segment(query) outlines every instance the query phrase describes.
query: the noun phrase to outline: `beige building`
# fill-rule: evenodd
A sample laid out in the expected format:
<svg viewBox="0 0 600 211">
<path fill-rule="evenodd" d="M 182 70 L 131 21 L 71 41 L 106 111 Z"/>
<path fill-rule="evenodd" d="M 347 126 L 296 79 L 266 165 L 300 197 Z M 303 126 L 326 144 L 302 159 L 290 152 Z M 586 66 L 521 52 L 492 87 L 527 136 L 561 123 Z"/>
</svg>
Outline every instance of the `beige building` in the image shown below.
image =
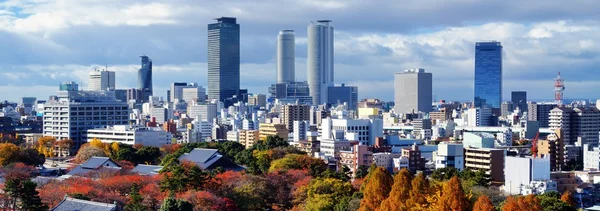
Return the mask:
<svg viewBox="0 0 600 211">
<path fill-rule="evenodd" d="M 248 96 L 248 104 L 249 106 L 253 106 L 266 107 L 266 95 L 262 94 L 256 94 L 258 95 L 254 95 Z"/>
<path fill-rule="evenodd" d="M 269 136 L 278 136 L 284 140 L 288 141 L 288 138 L 289 130 L 287 129 L 285 124 L 277 124 L 261 123 L 259 127 L 259 139 L 261 140 L 265 140 Z"/>
<path fill-rule="evenodd" d="M 564 164 L 564 157 L 565 147 L 564 142 L 561 137 L 561 130 L 557 129 L 554 133 L 550 134 L 547 138 L 547 140 L 539 140 L 537 143 L 538 153 L 536 154 L 540 157 L 546 157 L 546 156 L 550 158 L 550 171 L 560 171 Z"/>
<path fill-rule="evenodd" d="M 466 147 L 464 155 L 465 164 L 465 168 L 475 171 L 484 170 L 488 176 L 489 175 L 493 182 L 504 182 L 504 160 L 506 153 L 504 149 L 484 148 L 474 148 Z"/>
<path fill-rule="evenodd" d="M 296 121 L 310 121 L 310 106 L 306 105 L 285 105 L 282 110 L 282 121 L 290 132 L 293 132 L 293 122 Z"/>
<path fill-rule="evenodd" d="M 239 133 L 239 143 L 245 146 L 247 149 L 252 147 L 257 140 L 259 140 L 259 131 L 257 130 L 240 130 Z"/>
</svg>

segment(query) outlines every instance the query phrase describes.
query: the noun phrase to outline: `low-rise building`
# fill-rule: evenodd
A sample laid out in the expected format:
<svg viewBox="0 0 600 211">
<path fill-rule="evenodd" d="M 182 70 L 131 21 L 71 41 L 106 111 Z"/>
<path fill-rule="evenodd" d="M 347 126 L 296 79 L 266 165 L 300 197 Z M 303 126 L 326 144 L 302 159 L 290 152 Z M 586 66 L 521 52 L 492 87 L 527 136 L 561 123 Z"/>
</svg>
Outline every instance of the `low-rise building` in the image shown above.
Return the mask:
<svg viewBox="0 0 600 211">
<path fill-rule="evenodd" d="M 416 144 L 414 144 L 409 148 L 403 148 L 401 152 L 402 156 L 408 158 L 409 164 L 409 169 L 412 173 L 416 173 L 417 171 L 424 170 L 425 168 L 425 159 L 421 157 L 421 152 Z"/>
<path fill-rule="evenodd" d="M 443 142 L 438 145 L 438 150 L 434 156 L 435 160 L 435 167 L 436 169 L 449 167 L 453 167 L 461 171 L 464 169 L 464 152 L 463 145 L 459 144 L 447 143 Z"/>
<path fill-rule="evenodd" d="M 550 158 L 519 157 L 505 156 L 506 161 L 505 166 L 508 166 L 505 170 L 505 192 L 512 194 L 540 194 L 546 191 L 552 190 L 556 191 L 556 183 L 547 183 L 550 179 Z M 547 185 L 544 190 L 539 189 L 541 184 L 547 184 L 553 185 L 549 187 Z"/>
<path fill-rule="evenodd" d="M 495 139 L 495 138 L 493 134 L 482 132 L 465 132 L 463 135 L 463 143 L 464 147 L 481 148 L 494 148 L 495 144 L 494 145 Z"/>
<path fill-rule="evenodd" d="M 260 140 L 265 140 L 269 136 L 278 136 L 284 140 L 288 140 L 289 131 L 286 127 L 286 124 L 279 124 L 265 123 L 261 123 L 259 127 L 259 136 Z"/>
<path fill-rule="evenodd" d="M 539 140 L 537 143 L 537 147 L 538 151 L 537 155 L 541 157 L 549 157 L 550 161 L 550 166 L 551 171 L 560 171 L 564 164 L 564 155 L 565 149 L 564 142 L 561 137 L 561 130 L 557 130 L 553 133 L 547 136 L 547 140 Z"/>
<path fill-rule="evenodd" d="M 357 170 L 359 166 L 368 166 L 372 165 L 373 161 L 373 152 L 369 151 L 369 147 L 365 145 L 355 145 L 350 148 L 350 151 L 340 151 L 340 164 L 349 168 L 350 168 L 354 175 Z"/>
<path fill-rule="evenodd" d="M 465 168 L 475 171 L 483 170 L 488 175 L 489 175 L 492 181 L 500 183 L 504 182 L 504 158 L 507 152 L 503 149 L 465 147 L 464 157 L 465 161 Z"/>
<path fill-rule="evenodd" d="M 238 139 L 239 137 L 239 143 L 245 146 L 247 150 L 248 149 L 251 148 L 259 139 L 259 131 L 257 130 L 239 130 L 239 134 Z"/>
<path fill-rule="evenodd" d="M 144 146 L 154 146 L 159 147 L 172 142 L 172 137 L 171 133 L 165 131 L 159 128 L 145 127 L 134 127 L 127 125 L 117 125 L 113 126 L 108 126 L 104 128 L 91 129 L 87 131 L 87 135 L 88 143 L 94 139 L 98 139 L 104 143 L 110 143 L 115 142 L 123 144 L 131 145 L 135 145 L 140 144 Z"/>
</svg>

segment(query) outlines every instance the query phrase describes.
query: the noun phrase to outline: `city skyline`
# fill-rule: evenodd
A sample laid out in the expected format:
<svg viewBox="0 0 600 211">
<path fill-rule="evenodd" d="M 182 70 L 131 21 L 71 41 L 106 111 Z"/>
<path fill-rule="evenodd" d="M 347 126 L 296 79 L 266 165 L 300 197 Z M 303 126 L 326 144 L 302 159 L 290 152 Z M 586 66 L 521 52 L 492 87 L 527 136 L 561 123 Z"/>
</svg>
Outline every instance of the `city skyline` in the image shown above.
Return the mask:
<svg viewBox="0 0 600 211">
<path fill-rule="evenodd" d="M 110 4 L 119 7 L 113 19 L 101 20 L 94 12 L 111 9 L 107 6 L 94 9 L 83 7 L 80 12 L 72 12 L 74 8 L 83 6 L 75 2 L 64 9 L 58 3 L 27 4 L 3 2 L 0 6 L 3 29 L 0 34 L 7 49 L 22 50 L 1 53 L 5 59 L 0 66 L 1 82 L 0 93 L 5 99 L 14 101 L 20 96 L 35 96 L 41 99 L 53 94 L 61 81 L 75 81 L 85 88 L 89 71 L 106 65 L 116 73 L 118 88 L 136 88 L 137 55 L 146 54 L 154 60 L 154 93 L 164 94 L 171 81 L 199 82 L 206 88 L 206 26 L 215 17 L 232 16 L 241 21 L 241 88 L 248 88 L 250 93 L 266 93 L 269 84 L 276 80 L 276 39 L 278 31 L 288 29 L 296 30 L 296 81 L 306 81 L 306 25 L 312 20 L 324 18 L 334 21 L 336 29 L 335 50 L 336 82 L 360 87 L 359 98 L 371 97 L 391 101 L 393 97 L 393 74 L 412 67 L 422 67 L 435 74 L 433 92 L 437 99 L 458 100 L 472 100 L 472 96 L 464 96 L 460 93 L 473 93 L 474 42 L 482 40 L 496 40 L 502 43 L 505 49 L 503 99 L 509 99 L 510 92 L 516 90 L 527 91 L 530 99 L 553 99 L 552 80 L 561 69 L 566 81 L 565 98 L 595 99 L 599 95 L 593 92 L 599 86 L 597 74 L 593 74 L 599 59 L 596 52 L 600 49 L 597 40 L 600 30 L 595 21 L 596 11 L 584 1 L 565 9 L 559 14 L 540 15 L 555 8 L 548 2 L 531 2 L 521 9 L 508 13 L 511 8 L 510 3 L 492 2 L 429 5 L 417 15 L 409 9 L 399 10 L 405 15 L 395 15 L 385 7 L 378 15 L 367 11 L 368 7 L 358 2 L 331 1 L 323 4 L 294 3 L 301 9 L 318 8 L 315 12 L 304 13 L 273 6 L 263 9 L 240 2 L 238 6 L 207 12 L 197 6 L 185 10 L 182 6 L 194 4 L 183 1 L 180 7 L 167 1 L 148 4 L 133 2 Z M 450 18 L 439 17 L 423 18 L 443 8 L 457 14 L 464 8 L 487 7 L 503 5 L 483 20 L 476 15 L 461 14 Z M 263 13 L 273 17 L 278 14 L 289 13 L 276 20 L 266 20 L 257 14 L 267 9 L 277 13 Z M 78 22 L 67 19 L 84 13 L 93 14 Z M 353 17 L 352 11 L 362 14 L 370 14 L 359 20 Z M 145 16 L 138 13 L 151 8 L 157 12 Z M 55 11 L 69 10 L 66 17 L 56 16 Z M 39 23 L 42 16 L 47 14 L 47 22 Z M 216 8 L 215 4 L 207 3 L 204 8 Z M 81 34 L 83 38 L 74 39 L 76 34 Z M 541 9 L 535 6 L 550 5 Z M 399 23 L 393 27 L 388 27 L 395 22 Z"/>
</svg>

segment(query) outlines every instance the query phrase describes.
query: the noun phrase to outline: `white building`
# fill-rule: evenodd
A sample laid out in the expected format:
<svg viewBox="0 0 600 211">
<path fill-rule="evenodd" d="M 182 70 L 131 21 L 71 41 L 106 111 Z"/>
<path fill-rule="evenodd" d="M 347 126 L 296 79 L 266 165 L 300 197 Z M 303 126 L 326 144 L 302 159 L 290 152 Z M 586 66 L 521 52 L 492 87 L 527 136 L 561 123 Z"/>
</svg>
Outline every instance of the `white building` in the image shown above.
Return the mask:
<svg viewBox="0 0 600 211">
<path fill-rule="evenodd" d="M 504 131 L 497 133 L 496 134 L 496 139 L 495 146 L 512 146 L 513 133 L 512 129 L 507 127 Z"/>
<path fill-rule="evenodd" d="M 489 126 L 491 125 L 492 117 L 492 108 L 483 107 L 481 108 L 469 108 L 467 112 L 467 126 L 473 126 L 471 127 L 480 126 Z"/>
<path fill-rule="evenodd" d="M 592 146 L 588 144 L 584 144 L 583 147 L 584 168 L 584 170 L 600 170 L 600 148 L 598 147 L 592 147 Z"/>
<path fill-rule="evenodd" d="M 169 111 L 167 108 L 161 107 L 150 107 L 149 114 L 151 118 L 155 118 L 155 120 L 156 122 L 161 124 L 169 120 Z"/>
<path fill-rule="evenodd" d="M 383 137 L 383 121 L 380 119 L 335 119 L 327 118 L 322 120 L 321 129 L 321 140 L 334 139 L 344 139 L 352 141 L 359 141 L 363 145 L 374 145 L 376 137 Z M 334 137 L 335 131 L 342 131 L 342 137 Z"/>
<path fill-rule="evenodd" d="M 229 131 L 225 134 L 227 134 L 227 139 L 228 141 L 239 142 L 239 132 L 237 131 Z"/>
<path fill-rule="evenodd" d="M 115 142 L 129 145 L 133 145 L 140 144 L 144 146 L 153 146 L 160 147 L 166 144 L 171 144 L 172 140 L 172 136 L 171 133 L 165 131 L 160 128 L 132 127 L 128 125 L 114 125 L 116 126 L 101 128 L 91 129 L 87 131 L 87 141 L 89 142 L 95 138 L 99 139 L 104 143 L 111 143 Z"/>
<path fill-rule="evenodd" d="M 462 144 L 451 144 L 443 142 L 438 145 L 438 150 L 435 154 L 434 158 L 435 160 L 435 167 L 436 169 L 449 167 L 453 167 L 461 171 L 464 169 L 464 150 Z"/>
<path fill-rule="evenodd" d="M 493 134 L 482 132 L 464 132 L 463 137 L 463 144 L 465 147 L 484 148 L 494 148 L 495 140 L 495 138 Z"/>
<path fill-rule="evenodd" d="M 195 102 L 206 102 L 207 97 L 206 94 L 206 90 L 202 86 L 198 86 L 194 84 L 190 85 L 182 88 L 182 100 L 188 103 L 188 104 L 192 104 Z"/>
<path fill-rule="evenodd" d="M 333 158 L 338 158 L 341 150 L 350 148 L 351 144 L 349 141 L 345 140 L 325 139 L 320 141 L 320 152 L 323 156 Z"/>
<path fill-rule="evenodd" d="M 307 121 L 293 121 L 293 140 L 294 142 L 298 142 L 302 140 L 308 140 L 307 137 L 307 132 L 309 129 L 309 122 Z"/>
<path fill-rule="evenodd" d="M 424 71 L 425 70 L 420 68 L 418 69 L 405 70 L 405 72 L 395 73 L 394 82 L 394 87 L 395 103 L 394 112 L 399 113 L 426 112 L 430 112 L 432 108 L 432 74 Z"/>
<path fill-rule="evenodd" d="M 128 124 L 130 110 L 129 109 L 127 103 L 115 100 L 114 91 L 58 91 L 58 99 L 46 102 L 43 108 L 43 131 L 44 135 L 53 137 L 58 140 L 65 139 L 73 139 L 76 149 L 81 144 L 87 141 L 87 129 L 101 128 L 107 126 Z"/>
<path fill-rule="evenodd" d="M 506 156 L 505 159 L 505 170 L 504 168 L 505 176 L 504 191 L 510 194 L 520 194 L 524 193 L 528 190 L 532 190 L 536 182 L 550 181 L 550 160 L 547 156 L 546 158 L 518 157 Z"/>
<path fill-rule="evenodd" d="M 310 23 L 307 30 L 307 81 L 309 85 L 309 92 L 312 99 L 313 105 L 321 105 L 328 102 L 328 87 L 333 86 L 334 84 L 334 30 L 330 20 L 318 20 L 318 21 Z"/>
<path fill-rule="evenodd" d="M 115 88 L 115 73 L 114 71 L 102 70 L 94 70 L 89 73 L 89 78 L 88 89 L 91 91 L 112 90 L 116 89 Z"/>
<path fill-rule="evenodd" d="M 277 40 L 277 55 L 276 59 L 277 65 L 277 83 L 284 83 L 295 82 L 295 37 L 294 30 L 283 30 L 279 32 Z"/>
<path fill-rule="evenodd" d="M 202 104 L 198 104 L 188 105 L 188 109 L 187 113 L 190 117 L 194 118 L 198 118 L 198 116 L 201 121 L 204 121 L 213 122 L 216 117 L 217 119 L 217 105 L 212 103 L 206 103 Z"/>
</svg>

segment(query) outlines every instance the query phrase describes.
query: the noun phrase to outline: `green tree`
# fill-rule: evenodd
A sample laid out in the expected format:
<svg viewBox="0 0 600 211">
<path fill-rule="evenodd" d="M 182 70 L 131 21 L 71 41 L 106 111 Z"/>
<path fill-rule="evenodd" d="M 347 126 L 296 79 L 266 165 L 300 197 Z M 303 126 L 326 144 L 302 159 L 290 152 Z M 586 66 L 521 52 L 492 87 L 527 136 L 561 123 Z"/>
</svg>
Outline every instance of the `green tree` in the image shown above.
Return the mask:
<svg viewBox="0 0 600 211">
<path fill-rule="evenodd" d="M 305 206 L 305 210 L 334 210 L 335 205 L 342 203 L 348 197 L 352 196 L 353 190 L 351 184 L 338 179 L 330 178 L 324 178 L 322 179 L 316 179 L 312 181 L 307 189 L 307 194 L 308 198 Z"/>
<path fill-rule="evenodd" d="M 129 195 L 129 202 L 124 208 L 125 211 L 144 211 L 149 209 L 143 205 L 143 199 L 141 195 L 140 194 L 138 185 L 134 183 L 131 188 L 131 191 Z"/>
<path fill-rule="evenodd" d="M 489 185 L 491 181 L 490 177 L 482 170 L 477 171 L 473 171 L 469 169 L 466 169 L 459 173 L 459 177 L 463 180 L 462 181 L 466 182 L 471 186 L 481 186 L 485 187 L 489 186 Z"/>
<path fill-rule="evenodd" d="M 448 167 L 444 168 L 435 169 L 430 177 L 438 181 L 443 181 L 448 180 L 455 176 L 459 176 L 459 172 L 456 168 L 452 167 Z"/>
<path fill-rule="evenodd" d="M 160 150 L 158 147 L 150 146 L 144 146 L 140 148 L 135 152 L 136 162 L 133 163 L 140 164 L 140 163 L 147 164 L 156 164 L 160 155 L 161 155 Z"/>
<path fill-rule="evenodd" d="M 21 149 L 18 155 L 17 162 L 21 162 L 25 164 L 26 165 L 32 166 L 36 166 L 43 165 L 45 161 L 45 156 L 41 154 L 36 150 L 31 148 L 26 148 L 28 149 Z"/>
<path fill-rule="evenodd" d="M 548 192 L 541 194 L 537 195 L 536 198 L 539 199 L 540 204 L 544 211 L 571 211 L 577 210 L 567 203 L 561 200 L 561 196 L 558 192 L 554 191 L 550 191 L 552 192 Z"/>
<path fill-rule="evenodd" d="M 366 177 L 366 176 L 368 173 L 369 167 L 364 165 L 362 165 L 358 167 L 355 174 L 355 178 L 362 178 Z"/>
<path fill-rule="evenodd" d="M 36 191 L 37 184 L 29 179 L 17 178 L 9 177 L 5 182 L 5 186 L 4 191 L 7 196 L 14 207 L 18 208 L 18 210 L 46 210 L 49 208 L 44 204 L 43 204 L 39 195 L 38 191 Z"/>
<path fill-rule="evenodd" d="M 368 180 L 363 191 L 364 196 L 361 202 L 360 211 L 367 211 L 376 210 L 386 198 L 388 198 L 393 183 L 393 179 L 386 169 L 382 167 L 376 167 L 376 169 L 369 173 L 368 177 L 367 175 Z"/>
<path fill-rule="evenodd" d="M 163 200 L 163 204 L 161 206 L 159 210 L 162 211 L 192 211 L 194 206 L 190 203 L 184 200 L 178 199 L 176 199 L 172 196 L 169 197 Z"/>
<path fill-rule="evenodd" d="M 184 162 L 184 163 L 173 166 L 165 172 L 163 172 L 163 176 L 160 182 L 160 187 L 162 191 L 173 191 L 177 193 L 184 192 L 191 189 L 198 190 L 202 189 L 205 184 L 207 183 L 210 178 L 210 174 L 208 172 L 201 170 L 198 166 L 193 163 L 188 162 Z"/>
</svg>

